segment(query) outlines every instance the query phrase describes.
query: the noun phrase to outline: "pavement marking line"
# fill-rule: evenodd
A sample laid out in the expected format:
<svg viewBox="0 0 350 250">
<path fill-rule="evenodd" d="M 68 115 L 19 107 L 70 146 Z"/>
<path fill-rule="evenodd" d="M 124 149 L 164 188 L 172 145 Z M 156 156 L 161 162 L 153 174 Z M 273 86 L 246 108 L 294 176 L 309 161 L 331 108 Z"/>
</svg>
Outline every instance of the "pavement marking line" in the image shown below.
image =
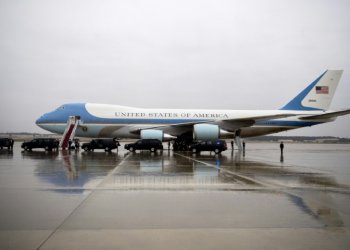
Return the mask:
<svg viewBox="0 0 350 250">
<path fill-rule="evenodd" d="M 288 192 L 284 189 L 295 190 L 299 190 L 304 189 L 306 188 L 295 187 L 291 187 L 285 186 L 280 184 L 272 183 L 265 181 L 258 180 L 244 175 L 236 173 L 232 171 L 218 167 L 217 165 L 198 160 L 181 154 L 175 153 L 173 153 L 184 158 L 194 161 L 198 162 L 207 166 L 212 167 L 222 172 L 231 174 L 237 177 L 260 185 L 268 188 L 272 188 L 275 190 L 284 190 L 284 192 Z M 333 192 L 346 193 L 346 194 L 350 193 L 350 191 L 348 187 L 341 187 L 337 188 L 333 187 L 308 187 L 307 190 L 322 191 L 329 191 Z"/>
<path fill-rule="evenodd" d="M 304 197 L 298 193 L 295 192 L 302 189 L 300 188 L 296 188 L 285 186 L 279 184 L 264 182 L 239 174 L 232 172 L 232 171 L 220 168 L 216 165 L 201 161 L 195 159 L 181 154 L 175 153 L 173 153 L 184 158 L 204 164 L 207 166 L 212 167 L 223 172 L 229 173 L 235 176 L 249 181 L 260 185 L 264 187 L 265 187 L 264 190 L 268 190 L 275 191 L 279 192 L 298 197 L 302 199 L 304 199 Z M 333 188 L 331 189 L 322 188 L 320 189 L 316 189 L 317 192 L 318 191 L 327 191 L 340 192 L 348 194 L 349 193 L 349 189 L 345 189 L 345 191 L 343 187 L 341 190 Z M 315 199 L 311 199 L 315 202 L 322 204 L 322 203 Z M 315 189 L 311 188 L 307 188 L 306 190 L 310 190 L 315 191 Z M 340 210 L 332 206 L 331 208 L 336 210 Z M 345 210 L 341 212 L 348 214 Z M 304 189 L 306 188 L 301 188 Z"/>
<path fill-rule="evenodd" d="M 81 207 L 83 203 L 85 203 L 88 199 L 98 188 L 100 186 L 112 176 L 116 171 L 119 166 L 123 164 L 129 158 L 130 154 L 128 154 L 120 163 L 116 165 L 114 169 L 107 174 L 105 178 L 104 178 L 97 184 L 96 184 L 95 188 L 88 189 L 90 190 L 90 192 L 77 206 L 77 207 L 72 210 L 68 215 L 52 232 L 36 249 L 38 250 L 42 247 L 43 247 L 46 242 L 58 231 L 60 227 L 62 227 L 69 218 Z"/>
<path fill-rule="evenodd" d="M 244 180 L 258 184 L 262 186 L 268 187 L 271 188 L 276 188 L 276 186 L 268 183 L 262 182 L 253 178 L 248 177 L 244 175 L 238 174 L 228 170 L 221 168 L 217 167 L 217 165 L 212 164 L 198 160 L 195 159 L 181 154 L 175 153 L 173 153 L 184 158 L 189 159 L 196 162 L 203 164 L 207 166 L 212 167 L 220 171 L 221 172 L 232 174 L 234 176 Z"/>
</svg>

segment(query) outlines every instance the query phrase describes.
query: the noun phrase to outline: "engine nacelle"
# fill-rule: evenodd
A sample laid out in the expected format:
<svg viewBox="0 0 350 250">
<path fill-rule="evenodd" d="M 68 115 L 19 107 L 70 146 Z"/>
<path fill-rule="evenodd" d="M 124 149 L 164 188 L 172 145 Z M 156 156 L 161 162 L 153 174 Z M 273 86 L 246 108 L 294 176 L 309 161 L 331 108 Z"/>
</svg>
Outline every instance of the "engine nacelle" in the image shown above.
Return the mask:
<svg viewBox="0 0 350 250">
<path fill-rule="evenodd" d="M 219 138 L 220 136 L 220 129 L 218 125 L 206 124 L 195 124 L 194 127 L 193 134 L 194 140 L 215 140 Z"/>
<path fill-rule="evenodd" d="M 163 131 L 159 130 L 149 129 L 145 130 L 141 130 L 141 139 L 157 139 L 161 141 L 163 141 L 164 135 Z"/>
</svg>

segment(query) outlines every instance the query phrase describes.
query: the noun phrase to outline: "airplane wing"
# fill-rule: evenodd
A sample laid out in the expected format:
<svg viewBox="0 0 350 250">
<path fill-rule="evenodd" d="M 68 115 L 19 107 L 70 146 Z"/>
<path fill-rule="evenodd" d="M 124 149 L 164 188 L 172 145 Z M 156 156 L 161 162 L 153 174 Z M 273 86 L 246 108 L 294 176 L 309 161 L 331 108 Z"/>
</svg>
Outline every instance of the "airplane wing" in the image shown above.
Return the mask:
<svg viewBox="0 0 350 250">
<path fill-rule="evenodd" d="M 304 120 L 314 120 L 325 119 L 334 118 L 336 117 L 345 115 L 350 113 L 350 109 L 348 109 L 344 110 L 331 112 L 327 112 L 323 114 L 318 115 L 304 116 L 299 118 L 299 119 Z"/>
<path fill-rule="evenodd" d="M 230 121 L 234 122 L 235 121 L 254 121 L 254 122 L 263 120 L 276 119 L 289 117 L 294 116 L 295 116 L 298 114 L 286 113 L 278 113 L 280 114 L 269 115 L 265 115 L 253 116 L 240 118 L 234 119 L 227 119 L 222 121 L 225 121 L 230 122 Z"/>
<path fill-rule="evenodd" d="M 230 132 L 233 132 L 243 127 L 248 127 L 252 126 L 258 121 L 283 118 L 294 116 L 296 116 L 296 114 L 286 113 L 279 114 L 269 115 L 263 115 L 246 117 L 242 118 L 232 119 L 228 119 L 217 121 L 212 124 L 218 124 L 221 128 Z"/>
<path fill-rule="evenodd" d="M 202 123 L 209 124 L 213 124 L 220 125 L 221 128 L 230 132 L 233 132 L 238 129 L 244 127 L 249 127 L 254 125 L 257 121 L 283 118 L 287 117 L 296 116 L 296 114 L 286 113 L 278 113 L 280 114 L 266 115 L 254 116 L 242 117 L 233 119 L 215 120 L 207 120 L 192 122 L 175 124 L 167 125 L 145 126 L 141 127 L 135 127 L 129 132 L 136 134 L 140 134 L 141 130 L 152 129 L 156 129 L 161 130 L 166 133 L 173 135 L 180 135 L 193 129 L 193 125 Z"/>
</svg>

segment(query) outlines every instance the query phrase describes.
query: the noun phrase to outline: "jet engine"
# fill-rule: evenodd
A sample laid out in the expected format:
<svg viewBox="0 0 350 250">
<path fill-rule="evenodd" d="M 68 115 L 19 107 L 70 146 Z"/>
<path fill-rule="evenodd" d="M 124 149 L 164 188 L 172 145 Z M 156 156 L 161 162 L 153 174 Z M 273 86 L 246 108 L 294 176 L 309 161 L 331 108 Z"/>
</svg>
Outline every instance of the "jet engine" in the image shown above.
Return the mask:
<svg viewBox="0 0 350 250">
<path fill-rule="evenodd" d="M 206 124 L 195 124 L 194 127 L 193 132 L 193 136 L 194 140 L 215 140 L 219 138 L 220 136 L 220 129 L 218 125 Z"/>
<path fill-rule="evenodd" d="M 141 134 L 140 135 L 141 139 L 157 139 L 161 141 L 163 141 L 164 137 L 164 135 L 163 131 L 159 130 L 149 129 L 145 130 L 141 130 Z"/>
</svg>

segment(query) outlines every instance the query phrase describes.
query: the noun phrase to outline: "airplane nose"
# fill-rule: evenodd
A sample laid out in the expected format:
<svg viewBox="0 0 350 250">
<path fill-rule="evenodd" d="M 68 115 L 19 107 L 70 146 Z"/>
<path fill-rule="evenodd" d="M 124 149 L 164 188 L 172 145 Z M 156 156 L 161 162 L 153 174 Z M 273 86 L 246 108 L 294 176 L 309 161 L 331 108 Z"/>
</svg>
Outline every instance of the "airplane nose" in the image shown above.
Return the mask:
<svg viewBox="0 0 350 250">
<path fill-rule="evenodd" d="M 37 126 L 38 125 L 42 123 L 43 123 L 43 116 L 39 117 L 35 122 Z"/>
<path fill-rule="evenodd" d="M 47 122 L 47 114 L 44 114 L 41 116 L 35 121 L 36 125 L 41 126 L 39 125 Z"/>
<path fill-rule="evenodd" d="M 43 120 L 42 116 L 35 121 L 35 122 L 38 127 L 43 128 L 42 126 L 43 122 Z"/>
<path fill-rule="evenodd" d="M 35 122 L 37 126 L 43 129 L 47 130 L 47 123 L 50 123 L 50 114 L 48 113 L 46 113 L 44 114 L 38 118 Z"/>
<path fill-rule="evenodd" d="M 36 124 L 37 125 L 41 123 L 41 121 L 39 117 L 35 122 Z"/>
</svg>

